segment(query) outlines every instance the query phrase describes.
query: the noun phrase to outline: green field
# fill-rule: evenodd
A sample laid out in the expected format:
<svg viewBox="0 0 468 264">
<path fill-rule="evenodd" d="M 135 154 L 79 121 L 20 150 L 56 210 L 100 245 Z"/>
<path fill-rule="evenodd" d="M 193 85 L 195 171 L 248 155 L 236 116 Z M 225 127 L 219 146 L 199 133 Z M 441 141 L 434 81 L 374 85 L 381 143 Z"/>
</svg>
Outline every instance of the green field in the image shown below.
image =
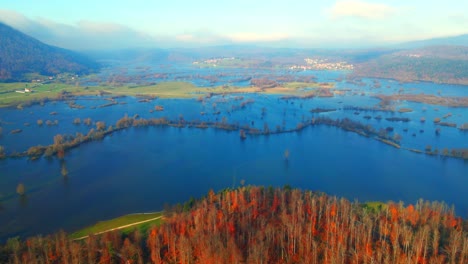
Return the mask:
<svg viewBox="0 0 468 264">
<path fill-rule="evenodd" d="M 58 83 L 39 84 L 29 83 L 0 83 L 0 107 L 16 106 L 21 107 L 21 105 L 34 101 L 39 101 L 43 99 L 58 99 L 64 91 L 76 96 L 85 95 L 97 95 L 105 93 L 111 95 L 146 96 L 152 96 L 162 98 L 195 98 L 206 95 L 210 93 L 218 94 L 229 93 L 255 93 L 272 94 L 299 95 L 308 93 L 304 88 L 314 89 L 315 88 L 333 88 L 333 84 L 309 83 L 302 83 L 298 82 L 286 83 L 278 87 L 263 89 L 251 86 L 246 87 L 224 86 L 210 87 L 212 88 L 203 87 L 199 87 L 187 82 L 165 82 L 153 85 L 145 85 L 137 86 L 123 85 L 115 86 L 107 85 L 83 87 L 83 86 Z M 19 93 L 16 91 L 24 91 L 26 88 L 32 89 L 32 93 Z"/>
<path fill-rule="evenodd" d="M 74 86 L 69 85 L 60 83 L 43 84 L 23 83 L 0 83 L 0 107 L 15 105 L 30 101 L 46 98 L 53 98 L 57 97 L 62 90 L 69 91 L 78 89 Z M 31 89 L 35 92 L 29 93 L 19 93 L 15 91 L 24 91 L 25 88 Z"/>
<path fill-rule="evenodd" d="M 149 96 L 156 96 L 162 98 L 193 98 L 197 97 L 197 94 L 200 94 L 207 90 L 206 88 L 199 88 L 194 85 L 190 83 L 184 82 L 164 82 L 155 85 L 141 86 L 127 86 L 105 87 L 93 87 L 93 88 L 114 94 L 118 94 L 134 96 L 142 95 Z"/>
<path fill-rule="evenodd" d="M 149 86 L 139 86 L 135 87 L 129 86 L 93 86 L 87 87 L 71 85 L 59 83 L 42 84 L 24 83 L 0 83 L 0 107 L 15 106 L 36 100 L 46 99 L 44 98 L 54 99 L 64 92 L 68 92 L 74 95 L 96 95 L 104 92 L 117 95 L 125 95 L 136 96 L 140 95 L 155 96 L 163 98 L 193 98 L 197 96 L 196 93 L 200 93 L 200 89 L 189 83 L 179 82 L 168 82 Z M 16 91 L 24 91 L 25 88 L 33 89 L 33 93 L 19 93 Z"/>
<path fill-rule="evenodd" d="M 123 226 L 136 223 L 163 216 L 163 212 L 155 212 L 157 213 L 133 214 L 123 216 L 113 219 L 105 221 L 101 221 L 93 225 L 80 230 L 71 234 L 70 237 L 71 239 L 75 239 L 87 236 L 91 234 L 95 234 L 103 232 Z M 119 230 L 123 233 L 129 233 L 137 229 L 138 229 L 142 232 L 146 232 L 151 226 L 159 225 L 163 222 L 162 217 L 154 220 L 134 225 Z"/>
</svg>

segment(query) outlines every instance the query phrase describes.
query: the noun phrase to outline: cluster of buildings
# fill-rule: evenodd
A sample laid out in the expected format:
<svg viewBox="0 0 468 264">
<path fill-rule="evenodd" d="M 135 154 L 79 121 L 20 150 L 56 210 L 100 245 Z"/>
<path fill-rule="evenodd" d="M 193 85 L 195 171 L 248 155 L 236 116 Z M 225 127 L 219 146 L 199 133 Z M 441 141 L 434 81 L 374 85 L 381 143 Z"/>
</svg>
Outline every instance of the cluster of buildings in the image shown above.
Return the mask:
<svg viewBox="0 0 468 264">
<path fill-rule="evenodd" d="M 326 59 L 304 58 L 305 65 L 299 64 L 301 65 L 295 65 L 289 66 L 289 70 L 353 70 L 355 66 L 344 61 L 332 62 Z M 192 65 L 201 65 L 205 66 L 209 65 L 210 66 L 215 67 L 219 65 L 225 65 L 226 62 L 231 61 L 237 59 L 234 57 L 219 57 L 217 58 L 212 58 L 204 60 L 198 61 L 194 61 Z"/>
<path fill-rule="evenodd" d="M 200 64 L 204 65 L 209 64 L 213 66 L 215 66 L 220 62 L 228 60 L 233 60 L 236 58 L 234 57 L 222 57 L 220 58 L 214 58 L 201 61 L 197 61 L 193 62 L 194 65 L 198 65 Z"/>
<path fill-rule="evenodd" d="M 296 69 L 309 70 L 353 70 L 354 66 L 353 65 L 343 61 L 339 62 L 329 62 L 328 60 L 324 59 L 319 59 L 305 58 L 306 65 L 294 65 L 290 67 L 288 68 L 292 70 Z"/>
</svg>

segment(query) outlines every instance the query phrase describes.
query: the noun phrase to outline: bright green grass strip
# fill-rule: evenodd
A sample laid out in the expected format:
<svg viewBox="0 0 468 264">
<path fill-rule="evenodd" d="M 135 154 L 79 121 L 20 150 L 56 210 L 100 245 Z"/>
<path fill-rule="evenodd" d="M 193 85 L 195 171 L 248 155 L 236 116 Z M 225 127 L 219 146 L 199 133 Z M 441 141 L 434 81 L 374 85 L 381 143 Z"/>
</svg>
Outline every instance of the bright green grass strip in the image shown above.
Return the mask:
<svg viewBox="0 0 468 264">
<path fill-rule="evenodd" d="M 123 226 L 143 221 L 158 217 L 163 215 L 162 211 L 157 213 L 139 214 L 134 214 L 122 216 L 117 218 L 105 221 L 101 221 L 91 226 L 85 228 L 74 233 L 69 236 L 72 239 L 83 237 L 91 234 L 95 234 L 122 226 Z M 151 221 L 143 223 L 140 225 L 146 225 L 150 226 L 151 223 L 155 224 L 159 223 L 162 219 Z M 127 230 L 133 230 L 137 228 L 140 224 L 123 229 L 123 231 Z"/>
<path fill-rule="evenodd" d="M 127 235 L 138 229 L 142 234 L 146 234 L 151 227 L 155 226 L 159 226 L 163 223 L 163 219 L 161 218 L 158 219 L 140 224 L 122 229 L 121 230 L 122 233 Z"/>
<path fill-rule="evenodd" d="M 389 205 L 383 202 L 375 201 L 371 201 L 373 202 L 367 202 L 362 204 L 362 207 L 366 210 L 373 212 L 379 212 L 383 210 L 386 210 L 388 206 Z"/>
</svg>

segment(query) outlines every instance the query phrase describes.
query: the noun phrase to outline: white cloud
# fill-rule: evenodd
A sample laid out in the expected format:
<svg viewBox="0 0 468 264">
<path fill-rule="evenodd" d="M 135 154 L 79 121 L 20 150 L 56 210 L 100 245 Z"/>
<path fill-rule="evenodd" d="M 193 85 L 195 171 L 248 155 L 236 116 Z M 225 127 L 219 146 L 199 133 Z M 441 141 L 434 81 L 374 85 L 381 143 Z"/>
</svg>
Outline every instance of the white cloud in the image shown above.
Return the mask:
<svg viewBox="0 0 468 264">
<path fill-rule="evenodd" d="M 281 41 L 289 39 L 288 35 L 280 33 L 266 34 L 251 33 L 245 32 L 226 34 L 217 34 L 212 32 L 208 30 L 197 30 L 199 31 L 188 32 L 181 34 L 175 36 L 175 41 L 196 46 L 201 44 L 208 45 L 220 45 L 238 43 L 245 43 L 274 42 Z"/>
<path fill-rule="evenodd" d="M 284 40 L 289 38 L 289 36 L 285 34 L 280 33 L 268 34 L 246 33 L 234 33 L 236 34 L 231 34 L 227 36 L 230 39 L 235 42 L 267 42 Z"/>
<path fill-rule="evenodd" d="M 227 38 L 221 35 L 217 34 L 214 33 L 208 30 L 197 30 L 199 31 L 186 32 L 182 34 L 177 35 L 174 37 L 174 41 L 180 42 L 197 46 L 202 45 L 214 45 L 230 43 L 231 41 Z M 173 43 L 176 44 L 178 43 Z"/>
<path fill-rule="evenodd" d="M 379 3 L 372 3 L 366 2 L 359 0 L 341 0 L 337 1 L 330 11 L 332 18 L 347 17 L 354 17 L 366 19 L 380 19 L 388 17 L 395 13 L 396 9 L 388 5 Z"/>
</svg>

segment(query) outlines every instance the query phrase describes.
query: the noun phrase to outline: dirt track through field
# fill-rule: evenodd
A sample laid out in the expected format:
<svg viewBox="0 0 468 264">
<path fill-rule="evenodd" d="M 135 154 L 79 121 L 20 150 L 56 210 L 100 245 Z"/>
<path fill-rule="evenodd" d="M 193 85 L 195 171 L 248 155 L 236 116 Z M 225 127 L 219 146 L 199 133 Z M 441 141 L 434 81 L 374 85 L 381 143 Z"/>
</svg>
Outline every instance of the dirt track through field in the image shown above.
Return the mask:
<svg viewBox="0 0 468 264">
<path fill-rule="evenodd" d="M 133 226 L 148 222 L 156 220 L 162 218 L 162 216 L 159 216 L 154 218 L 141 221 L 117 227 L 103 231 L 94 234 L 92 235 L 97 235 L 109 232 L 116 230 L 118 230 Z M 89 237 L 89 235 L 85 236 L 73 239 L 73 241 L 75 241 L 85 239 Z"/>
</svg>

